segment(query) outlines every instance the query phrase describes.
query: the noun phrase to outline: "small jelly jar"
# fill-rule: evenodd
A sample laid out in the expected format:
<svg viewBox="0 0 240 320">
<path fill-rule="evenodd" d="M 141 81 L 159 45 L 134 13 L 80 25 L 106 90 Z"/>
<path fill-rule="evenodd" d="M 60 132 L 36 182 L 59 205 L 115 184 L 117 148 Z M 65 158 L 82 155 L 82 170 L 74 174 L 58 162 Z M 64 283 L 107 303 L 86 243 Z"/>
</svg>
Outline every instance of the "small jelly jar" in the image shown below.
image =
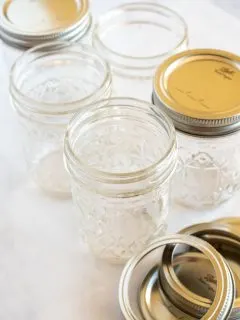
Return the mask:
<svg viewBox="0 0 240 320">
<path fill-rule="evenodd" d="M 179 153 L 179 163 L 173 186 L 173 196 L 177 202 L 189 207 L 196 208 L 214 207 L 229 199 L 239 191 L 240 187 L 240 100 L 239 92 L 240 80 L 240 57 L 225 51 L 206 49 L 198 49 L 183 52 L 173 56 L 165 61 L 158 69 L 155 76 L 153 98 L 154 103 L 171 117 L 177 130 Z"/>
<path fill-rule="evenodd" d="M 166 230 L 166 220 L 169 204 L 169 185 L 176 166 L 176 144 L 175 129 L 167 116 L 154 106 L 143 101 L 127 98 L 113 98 L 91 104 L 85 111 L 77 113 L 70 123 L 66 133 L 64 151 L 66 167 L 71 177 L 73 199 L 79 212 L 82 235 L 92 251 L 96 256 L 114 263 L 121 263 L 130 258 L 133 254 L 142 250 L 144 246 L 156 236 L 164 235 Z"/>
<path fill-rule="evenodd" d="M 3 41 L 4 56 L 7 67 L 10 69 L 14 62 L 22 53 L 28 49 L 41 44 L 54 41 L 65 41 L 87 43 L 91 41 L 92 17 L 89 8 L 88 0 L 67 0 L 35 1 L 30 0 L 20 1 L 13 1 L 3 0 L 0 5 L 0 34 Z"/>
<path fill-rule="evenodd" d="M 94 46 L 98 51 L 109 63 L 111 67 L 113 79 L 113 95 L 131 97 L 151 102 L 152 82 L 152 78 L 157 67 L 161 62 L 169 56 L 175 53 L 186 49 L 188 44 L 188 30 L 184 19 L 175 12 L 166 7 L 160 5 L 156 3 L 146 2 L 139 2 L 125 4 L 113 9 L 102 15 L 94 27 L 92 40 Z"/>
<path fill-rule="evenodd" d="M 78 44 L 64 43 L 54 42 L 38 46 L 25 52 L 17 61 L 12 69 L 10 77 L 10 95 L 12 104 L 18 115 L 25 157 L 31 175 L 38 186 L 43 190 L 53 195 L 64 197 L 71 194 L 69 184 L 69 180 L 64 168 L 63 159 L 63 140 L 66 127 L 69 121 L 77 110 L 84 108 L 89 104 L 101 99 L 109 97 L 111 93 L 111 77 L 108 65 L 92 48 Z"/>
</svg>

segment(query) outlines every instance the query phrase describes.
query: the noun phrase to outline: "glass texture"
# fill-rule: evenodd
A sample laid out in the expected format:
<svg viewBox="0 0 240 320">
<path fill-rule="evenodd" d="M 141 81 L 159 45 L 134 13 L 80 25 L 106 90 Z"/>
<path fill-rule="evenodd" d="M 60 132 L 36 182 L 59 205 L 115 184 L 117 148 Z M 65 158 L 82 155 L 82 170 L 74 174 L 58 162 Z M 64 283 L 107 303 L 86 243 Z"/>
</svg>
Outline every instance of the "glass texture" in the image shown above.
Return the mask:
<svg viewBox="0 0 240 320">
<path fill-rule="evenodd" d="M 165 59 L 172 54 L 186 49 L 188 40 L 186 24 L 182 18 L 176 13 L 167 8 L 155 3 L 131 3 L 121 6 L 108 12 L 100 18 L 93 31 L 93 44 L 103 57 L 108 60 L 113 72 L 113 92 L 115 96 L 126 96 L 150 101 L 152 86 L 152 77 L 157 66 Z"/>
<path fill-rule="evenodd" d="M 88 112 L 76 116 L 70 124 L 65 141 L 65 155 L 67 168 L 71 176 L 73 199 L 79 212 L 83 236 L 96 256 L 118 263 L 124 262 L 135 253 L 141 251 L 144 246 L 157 235 L 163 235 L 167 229 L 165 221 L 168 211 L 169 182 L 175 168 L 176 158 L 175 130 L 164 114 L 156 110 L 155 106 L 133 99 L 111 99 L 89 107 Z"/>
<path fill-rule="evenodd" d="M 220 137 L 198 137 L 178 132 L 179 162 L 177 171 L 173 183 L 173 196 L 177 201 L 184 205 L 194 208 L 214 207 L 229 199 L 236 194 L 240 187 L 240 132 Z"/>
<path fill-rule="evenodd" d="M 64 43 L 53 43 L 51 44 L 43 45 L 30 50 L 18 59 L 12 70 L 10 82 L 10 91 L 12 104 L 17 112 L 20 124 L 24 151 L 26 160 L 30 171 L 35 181 L 40 188 L 55 195 L 62 196 L 70 195 L 70 191 L 69 180 L 64 168 L 63 159 L 63 140 L 66 127 L 70 119 L 76 111 L 99 99 L 109 97 L 111 93 L 111 79 L 108 65 L 96 54 L 92 48 L 76 44 Z"/>
</svg>

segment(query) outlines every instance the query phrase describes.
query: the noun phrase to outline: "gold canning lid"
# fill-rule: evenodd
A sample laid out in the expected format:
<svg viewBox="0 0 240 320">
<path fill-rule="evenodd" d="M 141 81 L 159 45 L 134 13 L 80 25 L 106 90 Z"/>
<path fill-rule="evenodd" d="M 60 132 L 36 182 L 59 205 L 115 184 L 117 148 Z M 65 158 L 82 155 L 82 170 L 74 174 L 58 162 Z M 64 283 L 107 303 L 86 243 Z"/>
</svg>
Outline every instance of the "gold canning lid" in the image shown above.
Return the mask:
<svg viewBox="0 0 240 320">
<path fill-rule="evenodd" d="M 28 0 L 6 0 L 1 4 L 0 15 L 0 33 L 3 40 L 11 45 L 19 47 L 31 47 L 44 41 L 61 40 L 75 40 L 83 34 L 89 26 L 91 18 L 88 14 L 89 5 L 87 0 L 40 0 L 36 1 Z"/>
<path fill-rule="evenodd" d="M 154 79 L 153 102 L 164 110 L 172 119 L 177 129 L 192 134 L 210 136 L 217 136 L 233 132 L 240 129 L 240 97 L 239 93 L 240 81 L 240 57 L 231 53 L 225 51 L 209 49 L 197 49 L 182 52 L 167 59 L 157 70 Z"/>
<path fill-rule="evenodd" d="M 215 274 L 212 266 L 210 262 L 202 253 L 196 252 L 187 252 L 173 259 L 172 265 L 177 276 L 179 280 L 190 292 L 195 294 L 199 296 L 199 300 L 207 299 L 209 306 L 210 306 L 213 300 L 215 295 L 217 282 Z M 237 258 L 234 253 L 227 252 L 223 250 L 221 252 L 229 264 L 232 270 L 233 276 L 235 281 L 236 291 L 236 297 L 233 309 L 229 318 L 231 320 L 240 319 L 240 264 L 235 264 L 237 259 L 239 263 L 239 257 Z"/>
<path fill-rule="evenodd" d="M 201 253 L 191 252 L 185 252 L 179 256 L 175 257 L 174 253 L 176 248 L 167 246 L 163 254 L 163 267 L 161 273 L 161 280 L 164 284 L 164 290 L 168 296 L 173 296 L 178 305 L 182 307 L 182 310 L 188 310 L 192 316 L 198 318 L 203 315 L 210 306 L 215 295 L 216 287 L 216 278 L 211 265 Z M 203 239 L 208 242 L 225 258 L 229 265 L 236 284 L 236 298 L 234 302 L 234 306 L 229 319 L 238 319 L 240 316 L 240 236 L 237 230 L 230 226 L 221 225 L 217 225 L 209 223 L 205 223 L 186 228 L 180 232 L 183 234 L 193 235 Z M 185 291 L 185 295 L 180 292 Z"/>
<path fill-rule="evenodd" d="M 165 247 L 179 244 L 183 246 L 188 246 L 193 247 L 201 252 L 211 263 L 216 275 L 217 287 L 215 296 L 212 304 L 205 315 L 203 315 L 202 320 L 226 320 L 231 312 L 234 299 L 234 284 L 232 276 L 228 266 L 220 254 L 208 243 L 198 238 L 184 235 L 176 235 L 157 239 L 152 243 L 141 253 L 131 258 L 125 267 L 122 273 L 119 285 L 119 301 L 122 312 L 126 320 L 155 320 L 162 319 L 166 320 L 183 319 L 193 319 L 188 312 L 182 312 L 180 308 L 175 305 L 175 302 L 170 299 L 164 294 L 162 295 L 163 289 L 159 273 L 162 267 L 161 257 Z M 158 319 L 156 316 L 157 309 L 159 310 Z M 159 291 L 155 290 L 159 287 Z M 152 295 L 154 292 L 155 296 Z"/>
<path fill-rule="evenodd" d="M 150 270 L 143 282 L 140 288 L 139 298 L 141 311 L 144 319 L 147 320 L 172 320 L 181 319 L 192 320 L 197 319 L 185 313 L 178 308 L 173 305 L 167 298 L 164 292 L 159 284 L 158 270 L 158 266 L 156 266 Z"/>
<path fill-rule="evenodd" d="M 227 225 L 234 226 L 232 227 L 240 229 L 240 217 L 225 217 L 227 218 L 223 218 L 215 220 L 212 222 L 215 223 Z"/>
</svg>

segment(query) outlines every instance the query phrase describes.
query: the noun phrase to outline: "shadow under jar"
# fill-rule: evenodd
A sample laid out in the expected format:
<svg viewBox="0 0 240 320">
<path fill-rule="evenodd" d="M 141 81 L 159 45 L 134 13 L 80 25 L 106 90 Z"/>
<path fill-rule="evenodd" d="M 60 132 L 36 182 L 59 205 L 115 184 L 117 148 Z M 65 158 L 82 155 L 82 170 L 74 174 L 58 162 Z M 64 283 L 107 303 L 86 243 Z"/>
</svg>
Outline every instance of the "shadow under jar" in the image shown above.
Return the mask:
<svg viewBox="0 0 240 320">
<path fill-rule="evenodd" d="M 4 55 L 7 67 L 10 68 L 18 57 L 26 50 L 40 44 L 55 41 L 85 42 L 90 42 L 91 34 L 92 18 L 90 13 L 88 0 L 61 0 L 39 1 L 26 0 L 22 1 L 4 0 L 0 5 L 0 35 L 3 41 Z"/>
<path fill-rule="evenodd" d="M 93 45 L 99 52 L 109 63 L 111 67 L 113 78 L 113 92 L 114 96 L 126 96 L 151 101 L 152 80 L 155 70 L 160 63 L 169 56 L 175 53 L 186 49 L 188 42 L 187 26 L 184 20 L 175 12 L 165 7 L 155 3 L 145 3 L 144 2 L 125 4 L 113 9 L 101 16 L 93 31 Z"/>
<path fill-rule="evenodd" d="M 42 45 L 29 50 L 20 57 L 12 69 L 10 77 L 10 95 L 12 104 L 18 115 L 25 157 L 27 162 L 28 167 L 35 182 L 41 189 L 53 195 L 61 197 L 70 196 L 70 192 L 69 179 L 64 167 L 63 160 L 63 140 L 66 128 L 69 121 L 77 110 L 84 108 L 89 104 L 104 98 L 108 98 L 111 93 L 111 77 L 107 63 L 98 56 L 92 48 L 76 44 L 64 43 L 53 43 Z"/>
<path fill-rule="evenodd" d="M 73 198 L 79 213 L 82 235 L 95 255 L 114 263 L 120 263 L 124 262 L 135 253 L 141 251 L 145 245 L 157 235 L 163 235 L 166 230 L 165 219 L 168 213 L 168 199 L 170 179 L 175 169 L 176 163 L 176 150 L 175 131 L 172 124 L 165 115 L 154 106 L 140 100 L 120 98 L 114 98 L 93 104 L 84 112 L 80 112 L 71 120 L 66 134 L 64 150 L 66 167 L 71 177 Z"/>
<path fill-rule="evenodd" d="M 213 207 L 229 199 L 236 194 L 240 187 L 240 98 L 239 94 L 240 76 L 240 57 L 221 50 L 200 49 L 191 50 L 175 55 L 164 62 L 156 72 L 154 83 L 153 101 L 171 117 L 177 130 L 179 153 L 179 162 L 173 185 L 173 197 L 182 204 L 195 208 Z"/>
</svg>

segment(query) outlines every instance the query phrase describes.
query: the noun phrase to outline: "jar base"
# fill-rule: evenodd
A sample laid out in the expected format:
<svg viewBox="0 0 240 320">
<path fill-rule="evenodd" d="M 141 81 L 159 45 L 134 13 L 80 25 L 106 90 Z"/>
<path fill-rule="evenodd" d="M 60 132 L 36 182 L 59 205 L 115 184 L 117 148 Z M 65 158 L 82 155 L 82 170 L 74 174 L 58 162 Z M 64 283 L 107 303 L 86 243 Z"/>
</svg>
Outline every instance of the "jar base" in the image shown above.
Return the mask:
<svg viewBox="0 0 240 320">
<path fill-rule="evenodd" d="M 47 154 L 38 161 L 33 172 L 33 179 L 35 183 L 44 193 L 48 195 L 56 198 L 67 199 L 71 198 L 71 190 L 69 178 L 64 166 L 63 158 L 63 154 L 61 150 L 57 150 Z"/>
</svg>

